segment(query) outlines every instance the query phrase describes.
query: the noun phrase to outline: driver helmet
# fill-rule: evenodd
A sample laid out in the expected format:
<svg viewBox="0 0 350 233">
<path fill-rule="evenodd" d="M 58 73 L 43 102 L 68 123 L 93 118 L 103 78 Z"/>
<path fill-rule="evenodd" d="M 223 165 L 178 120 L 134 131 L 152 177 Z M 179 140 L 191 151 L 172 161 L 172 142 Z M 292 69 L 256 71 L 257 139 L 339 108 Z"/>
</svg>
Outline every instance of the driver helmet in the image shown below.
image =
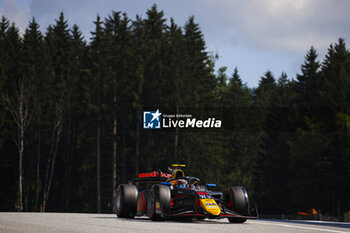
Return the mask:
<svg viewBox="0 0 350 233">
<path fill-rule="evenodd" d="M 180 188 L 186 188 L 188 183 L 187 181 L 183 179 L 179 179 L 177 183 L 177 186 Z"/>
</svg>

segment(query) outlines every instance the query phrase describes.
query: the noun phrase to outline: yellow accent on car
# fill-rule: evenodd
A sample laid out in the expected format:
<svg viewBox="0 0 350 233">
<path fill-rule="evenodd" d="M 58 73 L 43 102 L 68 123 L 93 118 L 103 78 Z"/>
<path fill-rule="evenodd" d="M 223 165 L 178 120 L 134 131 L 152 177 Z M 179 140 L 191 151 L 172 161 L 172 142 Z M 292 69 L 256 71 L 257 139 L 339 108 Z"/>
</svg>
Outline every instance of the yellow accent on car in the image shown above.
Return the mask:
<svg viewBox="0 0 350 233">
<path fill-rule="evenodd" d="M 173 164 L 170 166 L 175 167 L 186 167 L 186 165 L 182 164 Z"/>
<path fill-rule="evenodd" d="M 200 206 L 207 212 L 212 215 L 218 216 L 221 212 L 220 208 L 219 207 L 215 201 L 214 199 L 200 199 Z"/>
</svg>

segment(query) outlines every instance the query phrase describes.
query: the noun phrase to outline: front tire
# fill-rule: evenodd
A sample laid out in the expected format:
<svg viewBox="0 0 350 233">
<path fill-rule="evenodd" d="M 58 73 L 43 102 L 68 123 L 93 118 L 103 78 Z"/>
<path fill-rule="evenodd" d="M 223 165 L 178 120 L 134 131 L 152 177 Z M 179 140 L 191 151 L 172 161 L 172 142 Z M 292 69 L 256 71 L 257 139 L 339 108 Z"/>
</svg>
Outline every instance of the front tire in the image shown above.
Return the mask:
<svg viewBox="0 0 350 233">
<path fill-rule="evenodd" d="M 137 203 L 138 191 L 136 186 L 135 185 L 127 184 L 123 184 L 119 185 L 117 190 L 116 205 L 116 213 L 119 218 L 134 218 L 135 215 L 137 210 Z"/>
<path fill-rule="evenodd" d="M 249 199 L 248 194 L 246 190 L 243 186 L 232 186 L 227 189 L 226 196 L 226 200 L 230 209 L 241 215 L 245 216 L 249 215 Z M 246 218 L 240 217 L 229 217 L 228 219 L 230 223 L 242 223 L 246 221 Z"/>
</svg>

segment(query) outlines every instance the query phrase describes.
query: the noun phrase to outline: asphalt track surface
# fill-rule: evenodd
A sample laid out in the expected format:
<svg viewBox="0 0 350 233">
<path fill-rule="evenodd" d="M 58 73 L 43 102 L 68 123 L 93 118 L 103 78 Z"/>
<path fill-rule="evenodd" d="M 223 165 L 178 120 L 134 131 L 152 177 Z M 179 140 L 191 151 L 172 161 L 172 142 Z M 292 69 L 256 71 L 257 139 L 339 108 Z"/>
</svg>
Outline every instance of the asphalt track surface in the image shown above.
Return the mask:
<svg viewBox="0 0 350 233">
<path fill-rule="evenodd" d="M 176 233 L 216 233 L 234 232 L 281 233 L 303 232 L 310 233 L 315 232 L 319 233 L 328 232 L 339 233 L 350 232 L 350 223 L 319 222 L 313 221 L 294 221 L 262 220 L 249 220 L 242 224 L 230 224 L 227 219 L 218 220 L 174 221 L 169 221 L 153 222 L 146 218 L 124 219 L 118 219 L 115 215 L 109 214 L 85 214 L 63 213 L 0 213 L 0 232 L 9 233 L 15 232 L 36 233 L 67 232 L 71 233 L 76 232 L 80 233 L 84 232 L 115 233 L 161 232 Z"/>
</svg>

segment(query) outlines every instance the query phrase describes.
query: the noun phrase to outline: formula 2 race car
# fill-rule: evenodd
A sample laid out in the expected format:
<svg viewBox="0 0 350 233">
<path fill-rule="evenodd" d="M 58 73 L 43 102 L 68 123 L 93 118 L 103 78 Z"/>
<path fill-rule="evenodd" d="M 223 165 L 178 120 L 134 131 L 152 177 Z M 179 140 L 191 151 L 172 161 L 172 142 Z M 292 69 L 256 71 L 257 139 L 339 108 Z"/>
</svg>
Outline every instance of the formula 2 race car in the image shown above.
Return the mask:
<svg viewBox="0 0 350 233">
<path fill-rule="evenodd" d="M 140 173 L 133 179 L 129 181 L 129 184 L 122 184 L 118 186 L 116 200 L 116 213 L 119 218 L 132 218 L 135 216 L 147 216 L 153 220 L 188 218 L 202 219 L 207 218 L 213 219 L 228 218 L 230 223 L 243 223 L 249 218 L 257 218 L 251 215 L 251 212 L 257 212 L 251 208 L 250 203 L 246 189 L 242 186 L 233 186 L 228 188 L 225 195 L 221 192 L 211 191 L 207 188 L 217 186 L 214 184 L 207 184 L 205 187 L 199 184 L 199 178 L 186 176 L 180 168 L 186 165 L 174 164 L 175 168 L 171 174 L 160 170 Z M 152 186 L 141 191 L 137 188 L 145 184 L 151 184 Z"/>
</svg>

